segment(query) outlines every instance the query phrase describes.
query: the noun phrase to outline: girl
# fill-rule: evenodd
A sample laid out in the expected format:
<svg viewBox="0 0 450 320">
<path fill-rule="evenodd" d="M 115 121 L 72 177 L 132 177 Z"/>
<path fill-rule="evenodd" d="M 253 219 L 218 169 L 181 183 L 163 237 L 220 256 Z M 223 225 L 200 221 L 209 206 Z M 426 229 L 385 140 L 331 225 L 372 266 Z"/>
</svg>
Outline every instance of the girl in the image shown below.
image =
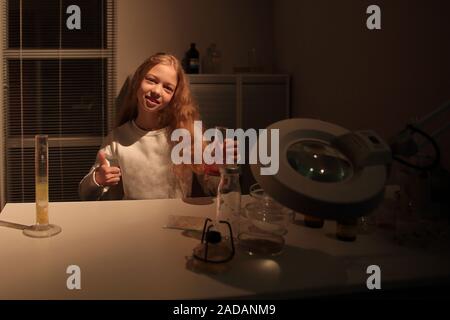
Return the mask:
<svg viewBox="0 0 450 320">
<path fill-rule="evenodd" d="M 199 111 L 192 98 L 187 80 L 180 63 L 173 55 L 158 53 L 147 59 L 136 71 L 132 79 L 119 114 L 117 126 L 107 137 L 104 144 L 98 154 L 96 162 L 89 172 L 80 182 L 79 191 L 81 200 L 116 199 L 141 199 L 180 198 L 190 196 L 193 177 L 193 173 L 201 176 L 205 171 L 206 165 L 174 165 L 171 160 L 171 150 L 175 143 L 170 140 L 171 133 L 176 129 L 181 128 L 187 129 L 194 138 L 193 129 L 194 121 L 200 118 Z M 207 167 L 208 170 L 217 171 L 217 167 Z"/>
</svg>

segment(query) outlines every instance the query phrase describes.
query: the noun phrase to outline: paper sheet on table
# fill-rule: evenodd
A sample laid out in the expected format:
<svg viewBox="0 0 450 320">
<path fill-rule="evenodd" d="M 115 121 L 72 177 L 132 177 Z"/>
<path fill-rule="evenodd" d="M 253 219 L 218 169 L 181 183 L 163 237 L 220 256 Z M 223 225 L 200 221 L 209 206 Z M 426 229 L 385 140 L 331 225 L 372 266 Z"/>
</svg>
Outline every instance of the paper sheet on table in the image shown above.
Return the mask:
<svg viewBox="0 0 450 320">
<path fill-rule="evenodd" d="M 187 230 L 202 231 L 204 226 L 204 223 L 206 218 L 204 217 L 182 216 L 173 215 L 169 215 L 167 219 L 167 222 L 164 228 L 178 229 L 183 230 Z"/>
</svg>

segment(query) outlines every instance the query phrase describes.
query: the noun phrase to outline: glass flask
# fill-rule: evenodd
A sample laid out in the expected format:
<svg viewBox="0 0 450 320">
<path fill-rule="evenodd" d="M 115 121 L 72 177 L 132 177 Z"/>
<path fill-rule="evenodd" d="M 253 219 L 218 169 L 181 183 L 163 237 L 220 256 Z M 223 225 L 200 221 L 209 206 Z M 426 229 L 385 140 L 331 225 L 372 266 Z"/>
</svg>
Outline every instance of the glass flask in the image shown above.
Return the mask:
<svg viewBox="0 0 450 320">
<path fill-rule="evenodd" d="M 239 234 L 239 229 L 241 202 L 241 190 L 239 178 L 240 172 L 240 167 L 224 167 L 220 169 L 221 173 L 221 176 L 217 192 L 217 201 L 216 220 L 219 221 L 223 220 L 229 222 L 231 226 L 232 232 L 235 237 Z"/>
</svg>

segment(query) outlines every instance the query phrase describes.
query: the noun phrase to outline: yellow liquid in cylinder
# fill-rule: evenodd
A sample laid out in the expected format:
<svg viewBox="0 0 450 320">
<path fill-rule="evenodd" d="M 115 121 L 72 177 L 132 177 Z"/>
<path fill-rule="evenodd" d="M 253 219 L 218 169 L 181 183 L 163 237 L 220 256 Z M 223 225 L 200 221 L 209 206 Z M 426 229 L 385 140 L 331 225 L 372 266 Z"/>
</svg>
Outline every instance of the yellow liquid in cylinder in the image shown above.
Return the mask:
<svg viewBox="0 0 450 320">
<path fill-rule="evenodd" d="M 49 222 L 48 209 L 48 183 L 37 183 L 36 186 L 36 214 L 37 224 L 48 224 Z"/>
</svg>

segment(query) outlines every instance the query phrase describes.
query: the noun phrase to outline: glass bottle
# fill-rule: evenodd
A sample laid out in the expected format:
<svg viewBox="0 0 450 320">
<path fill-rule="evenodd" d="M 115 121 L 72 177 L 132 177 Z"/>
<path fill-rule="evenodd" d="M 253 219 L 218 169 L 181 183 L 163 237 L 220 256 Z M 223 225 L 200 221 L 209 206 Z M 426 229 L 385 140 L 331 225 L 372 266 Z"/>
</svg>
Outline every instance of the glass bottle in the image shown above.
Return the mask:
<svg viewBox="0 0 450 320">
<path fill-rule="evenodd" d="M 257 59 L 257 55 L 256 48 L 251 48 L 248 52 L 248 65 L 250 69 L 250 72 L 255 72 L 257 69 L 258 64 Z"/>
<path fill-rule="evenodd" d="M 309 215 L 304 215 L 304 223 L 307 227 L 314 228 L 322 228 L 324 225 L 324 219 Z"/>
<path fill-rule="evenodd" d="M 352 217 L 350 218 L 343 218 L 338 220 L 337 223 L 336 236 L 339 240 L 346 241 L 355 241 L 356 239 L 357 232 L 358 226 L 358 218 L 354 218 Z"/>
<path fill-rule="evenodd" d="M 197 74 L 199 73 L 200 65 L 200 56 L 195 43 L 191 43 L 190 49 L 187 51 L 183 60 L 183 64 L 185 72 L 189 74 Z"/>
<path fill-rule="evenodd" d="M 239 221 L 241 205 L 241 190 L 239 178 L 240 172 L 240 167 L 236 166 L 228 167 L 221 168 L 221 178 L 218 186 L 217 197 L 217 203 L 216 220 L 219 221 L 224 220 L 230 223 L 233 235 L 233 238 L 237 238 L 239 231 Z M 224 232 L 225 237 L 229 236 L 225 230 L 220 230 Z"/>
<path fill-rule="evenodd" d="M 221 73 L 221 54 L 217 47 L 215 43 L 212 43 L 208 49 L 205 57 L 203 60 L 203 64 L 202 73 L 217 74 Z"/>
</svg>

